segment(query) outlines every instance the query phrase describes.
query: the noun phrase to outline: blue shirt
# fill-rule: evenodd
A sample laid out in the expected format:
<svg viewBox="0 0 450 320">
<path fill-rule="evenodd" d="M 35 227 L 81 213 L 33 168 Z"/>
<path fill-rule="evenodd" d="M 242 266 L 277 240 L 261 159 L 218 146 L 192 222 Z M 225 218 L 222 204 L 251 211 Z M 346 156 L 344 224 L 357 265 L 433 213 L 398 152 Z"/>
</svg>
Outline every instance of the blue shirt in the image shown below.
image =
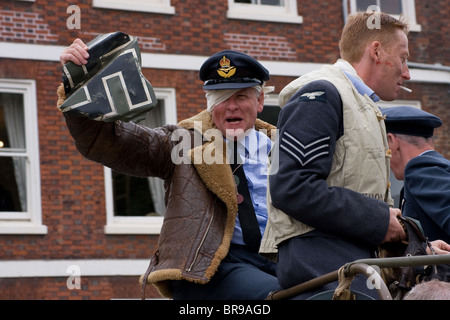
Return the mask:
<svg viewBox="0 0 450 320">
<path fill-rule="evenodd" d="M 366 85 L 357 75 L 356 71 L 351 64 L 346 61 L 342 59 L 339 59 L 335 64 L 338 68 L 342 70 L 352 83 L 360 94 L 363 96 L 366 94 L 371 98 L 373 102 L 381 101 L 380 100 L 380 99 L 371 88 Z"/>
<path fill-rule="evenodd" d="M 272 146 L 272 142 L 269 137 L 264 134 L 252 129 L 248 135 L 243 140 L 239 141 L 238 150 L 240 156 L 243 161 L 243 167 L 247 180 L 248 187 L 261 233 L 263 236 L 268 217 L 267 212 L 266 194 L 267 190 L 267 176 L 268 154 Z M 233 236 L 231 242 L 236 244 L 245 245 L 243 238 L 241 224 L 237 215 Z"/>
</svg>

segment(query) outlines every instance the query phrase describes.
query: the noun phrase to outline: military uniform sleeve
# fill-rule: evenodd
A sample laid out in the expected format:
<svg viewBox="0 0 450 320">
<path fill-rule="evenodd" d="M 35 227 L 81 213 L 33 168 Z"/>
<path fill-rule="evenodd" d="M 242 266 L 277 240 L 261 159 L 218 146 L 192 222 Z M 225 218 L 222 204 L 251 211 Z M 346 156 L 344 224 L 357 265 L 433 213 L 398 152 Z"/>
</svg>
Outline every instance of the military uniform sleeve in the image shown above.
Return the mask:
<svg viewBox="0 0 450 320">
<path fill-rule="evenodd" d="M 342 103 L 337 89 L 328 81 L 320 80 L 311 83 L 305 86 L 294 95 L 285 106 L 280 113 L 278 124 L 279 134 L 279 168 L 276 174 L 270 176 L 270 189 L 273 205 L 292 217 L 323 232 L 359 240 L 372 245 L 377 245 L 384 239 L 389 223 L 389 208 L 386 203 L 368 197 L 348 189 L 337 187 L 328 187 L 326 180 L 331 170 L 336 141 L 343 135 L 343 126 Z"/>
<path fill-rule="evenodd" d="M 448 162 L 439 161 L 434 157 L 428 156 L 425 154 L 409 161 L 405 169 L 405 188 L 408 188 L 409 192 L 413 199 L 407 201 L 416 207 L 416 212 L 425 212 L 429 219 L 446 234 L 445 240 L 450 239 L 450 172 L 448 166 Z"/>
<path fill-rule="evenodd" d="M 82 115 L 70 115 L 64 114 L 68 128 L 75 141 L 75 144 L 78 150 L 85 158 L 102 164 L 118 172 L 130 175 L 142 177 L 154 176 L 164 179 L 168 179 L 173 171 L 173 162 L 171 161 L 171 152 L 173 145 L 171 141 L 171 133 L 178 127 L 174 126 L 166 126 L 159 128 L 152 129 L 141 126 L 132 122 L 124 122 L 120 121 L 110 122 L 106 122 L 91 120 Z"/>
</svg>

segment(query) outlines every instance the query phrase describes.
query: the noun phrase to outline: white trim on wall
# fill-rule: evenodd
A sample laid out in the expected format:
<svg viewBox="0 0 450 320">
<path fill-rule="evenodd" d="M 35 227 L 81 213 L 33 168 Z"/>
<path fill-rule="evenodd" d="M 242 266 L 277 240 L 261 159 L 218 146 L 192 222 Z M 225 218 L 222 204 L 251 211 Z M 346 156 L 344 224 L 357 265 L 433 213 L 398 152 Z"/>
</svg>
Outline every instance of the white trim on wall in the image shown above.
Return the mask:
<svg viewBox="0 0 450 320">
<path fill-rule="evenodd" d="M 61 46 L 31 44 L 4 42 L 0 42 L 1 51 L 0 58 L 48 61 L 59 61 L 59 56 L 65 47 Z M 177 70 L 199 70 L 204 61 L 209 57 L 205 56 L 183 55 L 170 54 L 142 53 L 142 67 L 147 68 Z M 450 84 L 450 68 L 439 65 L 431 65 L 421 64 L 421 68 L 410 67 L 411 79 L 410 82 L 439 83 Z M 282 76 L 298 76 L 318 68 L 324 64 L 319 63 L 297 62 L 267 61 L 262 60 L 261 62 L 269 71 L 271 75 Z"/>
<path fill-rule="evenodd" d="M 74 270 L 80 271 L 76 275 L 81 277 L 86 276 L 139 276 L 145 273 L 149 263 L 149 259 L 85 259 L 51 260 L 0 260 L 0 278 L 45 277 L 68 277 L 74 274 Z"/>
</svg>

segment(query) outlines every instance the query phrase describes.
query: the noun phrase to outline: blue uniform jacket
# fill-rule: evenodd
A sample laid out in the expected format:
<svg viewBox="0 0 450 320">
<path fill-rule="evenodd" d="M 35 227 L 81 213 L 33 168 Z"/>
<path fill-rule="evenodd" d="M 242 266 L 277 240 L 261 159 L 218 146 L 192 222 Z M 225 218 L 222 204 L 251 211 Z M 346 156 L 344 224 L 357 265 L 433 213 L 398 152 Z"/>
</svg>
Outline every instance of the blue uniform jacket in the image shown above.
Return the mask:
<svg viewBox="0 0 450 320">
<path fill-rule="evenodd" d="M 436 151 L 429 151 L 421 155 L 410 160 L 405 168 L 404 179 L 404 203 L 402 209 L 403 215 L 414 218 L 420 221 L 425 234 L 431 241 L 440 239 L 450 243 L 450 161 L 445 158 Z"/>
</svg>

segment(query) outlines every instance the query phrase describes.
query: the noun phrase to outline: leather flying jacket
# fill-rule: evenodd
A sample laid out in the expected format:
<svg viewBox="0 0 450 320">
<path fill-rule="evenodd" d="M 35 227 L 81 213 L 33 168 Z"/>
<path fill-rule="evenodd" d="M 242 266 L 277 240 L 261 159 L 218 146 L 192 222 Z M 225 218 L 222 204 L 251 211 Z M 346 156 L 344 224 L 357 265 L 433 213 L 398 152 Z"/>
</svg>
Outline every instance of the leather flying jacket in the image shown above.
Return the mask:
<svg viewBox="0 0 450 320">
<path fill-rule="evenodd" d="M 226 162 L 224 153 L 222 162 L 209 164 L 204 161 L 194 161 L 195 157 L 205 153 L 214 153 L 212 146 L 221 144 L 225 151 L 225 144 L 222 137 L 205 137 L 205 131 L 216 128 L 206 110 L 191 118 L 182 121 L 177 125 L 166 125 L 160 128 L 150 129 L 131 122 L 104 122 L 91 120 L 84 116 L 65 115 L 66 122 L 78 150 L 84 157 L 107 166 L 120 173 L 142 177 L 155 176 L 164 180 L 166 189 L 165 198 L 166 210 L 158 244 L 158 251 L 153 255 L 148 273 L 141 277 L 141 282 L 154 284 L 162 296 L 171 298 L 168 280 L 186 280 L 198 283 L 207 283 L 214 274 L 223 258 L 227 255 L 234 228 L 237 208 L 235 185 L 230 166 Z M 199 122 L 204 140 L 197 139 L 201 145 L 195 145 L 189 152 L 192 161 L 175 164 L 172 160 L 172 151 L 179 142 L 179 138 L 171 139 L 175 131 L 182 129 L 188 130 L 193 138 L 195 130 L 199 130 Z M 274 126 L 257 119 L 255 126 L 256 130 L 265 129 L 269 138 Z M 61 102 L 64 98 L 63 88 L 59 87 L 58 94 Z"/>
</svg>

